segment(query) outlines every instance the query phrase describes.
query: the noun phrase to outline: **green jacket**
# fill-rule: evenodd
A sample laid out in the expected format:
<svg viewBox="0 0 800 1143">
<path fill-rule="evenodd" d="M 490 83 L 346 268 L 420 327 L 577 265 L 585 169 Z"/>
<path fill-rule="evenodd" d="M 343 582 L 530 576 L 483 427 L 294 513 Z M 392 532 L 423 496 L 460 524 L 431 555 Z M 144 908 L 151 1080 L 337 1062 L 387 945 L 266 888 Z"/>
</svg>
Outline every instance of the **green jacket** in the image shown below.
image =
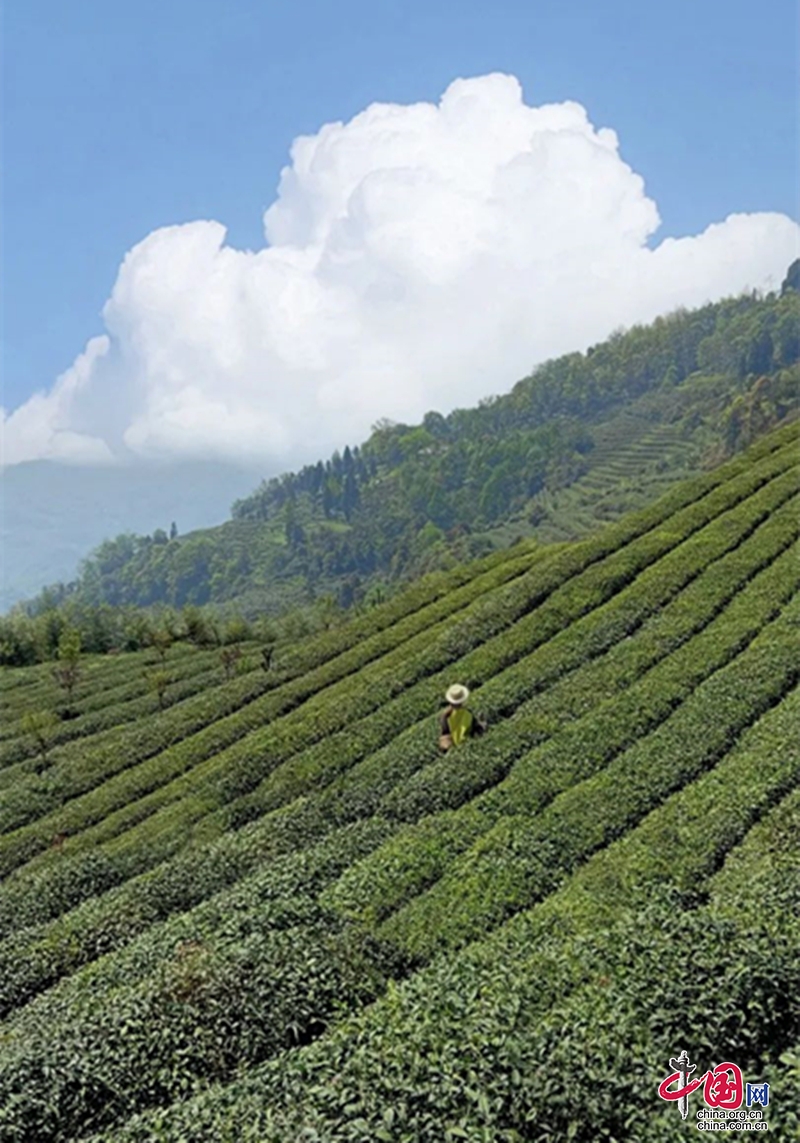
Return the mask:
<svg viewBox="0 0 800 1143">
<path fill-rule="evenodd" d="M 485 728 L 475 715 L 468 708 L 461 706 L 457 707 L 448 706 L 441 716 L 440 721 L 441 734 L 451 736 L 454 745 L 459 745 L 467 738 L 477 736 L 483 733 Z"/>
</svg>

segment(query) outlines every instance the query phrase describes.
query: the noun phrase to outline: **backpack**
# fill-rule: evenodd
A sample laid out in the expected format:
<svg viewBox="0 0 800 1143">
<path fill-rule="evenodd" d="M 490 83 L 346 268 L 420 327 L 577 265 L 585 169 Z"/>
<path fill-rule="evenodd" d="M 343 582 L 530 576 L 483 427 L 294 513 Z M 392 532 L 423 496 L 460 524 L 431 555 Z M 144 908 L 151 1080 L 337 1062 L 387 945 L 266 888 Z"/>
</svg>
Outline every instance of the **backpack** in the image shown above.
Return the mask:
<svg viewBox="0 0 800 1143">
<path fill-rule="evenodd" d="M 447 720 L 453 744 L 460 745 L 470 734 L 474 720 L 473 714 L 466 708 L 459 707 L 452 710 Z"/>
</svg>

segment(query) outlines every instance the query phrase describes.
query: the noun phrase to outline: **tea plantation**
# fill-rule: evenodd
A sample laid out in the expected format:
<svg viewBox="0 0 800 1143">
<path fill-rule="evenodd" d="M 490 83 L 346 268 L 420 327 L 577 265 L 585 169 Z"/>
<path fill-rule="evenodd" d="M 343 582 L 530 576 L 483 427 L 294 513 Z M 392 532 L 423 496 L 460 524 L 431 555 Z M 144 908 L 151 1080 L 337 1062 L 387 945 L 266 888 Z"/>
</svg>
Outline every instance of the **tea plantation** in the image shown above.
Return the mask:
<svg viewBox="0 0 800 1143">
<path fill-rule="evenodd" d="M 245 650 L 243 672 L 226 679 L 215 653 L 179 645 L 169 650 L 167 701 L 157 702 L 146 678 L 154 657 L 144 652 L 84 660 L 71 716 L 36 737 L 32 716 L 58 701 L 50 666 L 4 670 L 0 680 L 0 1141 L 209 1143 L 625 1141 L 667 1143 L 693 1133 L 700 1094 L 687 1122 L 656 1091 L 683 1047 L 703 1070 L 730 1059 L 752 1080 L 770 1082 L 769 1128 L 776 1139 L 800 1139 L 800 654 L 800 432 L 796 423 L 773 432 L 740 458 L 676 486 L 652 504 L 576 543 L 517 545 L 474 564 L 437 574 L 347 624 L 285 649 L 274 670 L 262 670 L 256 646 Z M 466 683 L 489 731 L 443 758 L 435 719 L 446 687 Z"/>
</svg>

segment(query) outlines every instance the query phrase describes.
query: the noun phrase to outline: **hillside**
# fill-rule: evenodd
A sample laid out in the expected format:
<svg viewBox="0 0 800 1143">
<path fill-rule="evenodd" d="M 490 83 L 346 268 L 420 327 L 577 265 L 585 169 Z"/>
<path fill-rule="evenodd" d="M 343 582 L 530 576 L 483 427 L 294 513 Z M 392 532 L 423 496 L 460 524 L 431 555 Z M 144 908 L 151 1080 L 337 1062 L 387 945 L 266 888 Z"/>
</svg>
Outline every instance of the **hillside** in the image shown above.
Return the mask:
<svg viewBox="0 0 800 1143">
<path fill-rule="evenodd" d="M 789 424 L 763 437 L 748 452 L 686 482 L 582 541 L 545 545 L 527 541 L 419 583 L 336 630 L 288 646 L 269 672 L 249 647 L 243 673 L 225 681 L 216 653 L 174 645 L 164 663 L 181 695 L 161 712 L 142 674 L 158 664 L 152 652 L 83 659 L 71 717 L 37 743 L 30 717 L 59 701 L 49 665 L 0 672 L 4 725 L 0 753 L 0 1140 L 256 1143 L 569 1139 L 667 1143 L 678 1136 L 678 1109 L 657 1096 L 671 1059 L 685 1046 L 701 1072 L 726 1059 L 739 1064 L 748 1080 L 770 1082 L 769 1125 L 779 1138 L 798 1138 L 796 1087 L 800 1066 L 800 760 L 798 684 L 800 427 Z M 445 758 L 438 755 L 436 713 L 447 684 L 467 683 L 489 731 Z"/>
<path fill-rule="evenodd" d="M 544 541 L 581 537 L 666 490 L 671 484 L 742 449 L 796 408 L 800 375 L 800 296 L 787 280 L 781 295 L 739 297 L 656 320 L 651 326 L 632 329 L 588 350 L 545 363 L 506 394 L 445 416 L 430 411 L 417 426 L 380 423 L 364 444 L 268 481 L 233 505 L 231 521 L 179 537 L 124 535 L 99 545 L 70 589 L 48 594 L 35 605 L 40 609 L 65 598 L 77 605 L 207 605 L 252 615 L 300 607 L 322 596 L 332 596 L 342 607 L 437 568 L 446 568 L 531 535 Z"/>
</svg>

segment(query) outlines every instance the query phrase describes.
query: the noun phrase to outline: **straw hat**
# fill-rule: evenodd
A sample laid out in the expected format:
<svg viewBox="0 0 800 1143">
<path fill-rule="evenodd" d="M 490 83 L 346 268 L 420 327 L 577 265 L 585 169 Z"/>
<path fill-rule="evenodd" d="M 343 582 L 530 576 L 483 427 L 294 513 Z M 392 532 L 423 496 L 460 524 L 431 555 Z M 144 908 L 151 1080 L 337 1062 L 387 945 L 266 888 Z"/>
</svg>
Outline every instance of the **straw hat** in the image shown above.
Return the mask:
<svg viewBox="0 0 800 1143">
<path fill-rule="evenodd" d="M 445 696 L 446 700 L 450 705 L 459 706 L 466 702 L 470 693 L 467 687 L 459 684 L 454 684 L 447 689 Z"/>
</svg>

